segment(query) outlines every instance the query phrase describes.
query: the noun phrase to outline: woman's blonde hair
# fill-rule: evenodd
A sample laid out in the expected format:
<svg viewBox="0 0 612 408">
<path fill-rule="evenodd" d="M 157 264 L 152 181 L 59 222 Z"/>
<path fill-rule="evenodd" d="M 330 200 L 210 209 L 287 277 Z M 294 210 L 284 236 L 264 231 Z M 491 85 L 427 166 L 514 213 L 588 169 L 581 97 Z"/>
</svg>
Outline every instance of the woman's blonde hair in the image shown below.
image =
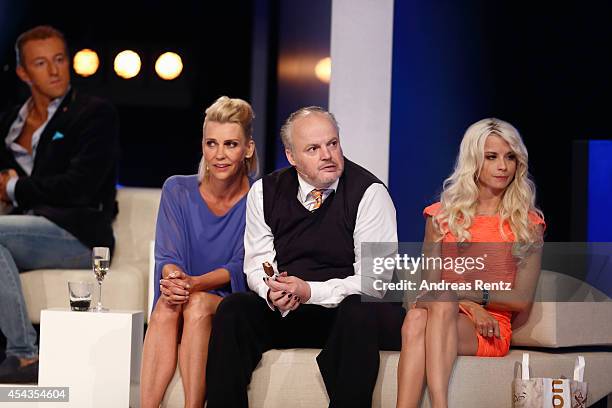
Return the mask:
<svg viewBox="0 0 612 408">
<path fill-rule="evenodd" d="M 478 181 L 484 161 L 484 147 L 487 136 L 496 135 L 506 141 L 516 156 L 516 171 L 514 177 L 504 192 L 498 211 L 500 220 L 499 226 L 502 237 L 506 237 L 502 226 L 507 220 L 517 243 L 530 243 L 541 242 L 542 238 L 538 229 L 530 222 L 529 213 L 533 212 L 543 219 L 543 214 L 535 205 L 536 188 L 528 172 L 528 152 L 517 129 L 507 122 L 494 118 L 488 118 L 478 121 L 469 127 L 463 137 L 453 173 L 444 182 L 441 197 L 441 212 L 434 217 L 434 224 L 440 235 L 450 231 L 461 242 L 470 241 L 471 237 L 468 229 L 472 224 L 476 212 L 479 194 Z"/>
<path fill-rule="evenodd" d="M 247 140 L 248 141 L 252 140 L 253 122 L 255 116 L 249 103 L 239 98 L 230 98 L 226 96 L 222 96 L 206 109 L 203 127 L 203 144 L 206 134 L 206 127 L 208 122 L 229 123 L 234 123 L 239 125 L 242 129 Z M 257 152 L 254 148 L 253 156 L 245 158 L 245 169 L 248 177 L 255 178 L 259 173 Z M 198 179 L 200 182 L 207 176 L 207 167 L 204 156 L 203 156 L 200 162 L 198 172 Z"/>
</svg>

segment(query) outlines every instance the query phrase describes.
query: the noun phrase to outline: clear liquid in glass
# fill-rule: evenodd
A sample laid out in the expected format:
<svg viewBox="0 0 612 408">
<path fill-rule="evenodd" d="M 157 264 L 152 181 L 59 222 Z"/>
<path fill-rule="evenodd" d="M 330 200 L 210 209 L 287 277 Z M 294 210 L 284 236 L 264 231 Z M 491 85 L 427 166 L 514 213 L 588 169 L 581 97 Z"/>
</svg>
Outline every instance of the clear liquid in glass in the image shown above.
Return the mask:
<svg viewBox="0 0 612 408">
<path fill-rule="evenodd" d="M 100 256 L 94 256 L 93 263 L 93 268 L 95 276 L 98 281 L 103 281 L 109 269 L 110 260 L 104 258 Z"/>
<path fill-rule="evenodd" d="M 109 248 L 105 247 L 94 247 L 92 253 L 92 268 L 95 276 L 98 283 L 98 302 L 96 307 L 91 310 L 101 312 L 109 310 L 102 306 L 102 283 L 109 270 L 110 264 L 110 252 Z"/>
</svg>

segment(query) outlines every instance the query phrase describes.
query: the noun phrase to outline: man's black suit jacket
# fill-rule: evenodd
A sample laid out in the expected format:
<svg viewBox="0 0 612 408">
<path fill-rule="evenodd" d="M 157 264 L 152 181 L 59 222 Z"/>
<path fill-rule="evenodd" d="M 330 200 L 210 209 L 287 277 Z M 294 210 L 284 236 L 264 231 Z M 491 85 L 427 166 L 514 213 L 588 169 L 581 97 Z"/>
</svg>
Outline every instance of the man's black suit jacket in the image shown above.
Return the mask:
<svg viewBox="0 0 612 408">
<path fill-rule="evenodd" d="M 105 246 L 114 247 L 112 221 L 117 211 L 116 200 L 116 178 L 118 154 L 119 120 L 115 109 L 106 101 L 79 93 L 73 88 L 66 96 L 40 136 L 31 175 L 27 176 L 7 147 L 5 140 L 11 125 L 16 118 L 21 106 L 17 106 L 0 120 L 0 169 L 14 168 L 20 175 L 15 187 L 15 198 L 19 207 L 13 213 L 21 213 L 32 210 L 34 214 L 43 216 L 71 233 L 88 247 Z"/>
</svg>

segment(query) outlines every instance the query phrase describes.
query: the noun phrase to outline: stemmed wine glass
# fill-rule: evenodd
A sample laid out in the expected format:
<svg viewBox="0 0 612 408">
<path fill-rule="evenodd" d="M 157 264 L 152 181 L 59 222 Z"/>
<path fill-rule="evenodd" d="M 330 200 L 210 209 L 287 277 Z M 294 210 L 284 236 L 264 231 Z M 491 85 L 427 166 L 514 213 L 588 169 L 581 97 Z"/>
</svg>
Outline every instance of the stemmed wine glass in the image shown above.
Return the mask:
<svg viewBox="0 0 612 408">
<path fill-rule="evenodd" d="M 99 312 L 108 311 L 108 309 L 102 306 L 101 298 L 101 294 L 102 282 L 108 272 L 110 263 L 110 251 L 108 247 L 94 247 L 92 253 L 92 266 L 94 274 L 98 283 L 99 293 L 97 307 L 92 308 L 92 311 Z"/>
</svg>

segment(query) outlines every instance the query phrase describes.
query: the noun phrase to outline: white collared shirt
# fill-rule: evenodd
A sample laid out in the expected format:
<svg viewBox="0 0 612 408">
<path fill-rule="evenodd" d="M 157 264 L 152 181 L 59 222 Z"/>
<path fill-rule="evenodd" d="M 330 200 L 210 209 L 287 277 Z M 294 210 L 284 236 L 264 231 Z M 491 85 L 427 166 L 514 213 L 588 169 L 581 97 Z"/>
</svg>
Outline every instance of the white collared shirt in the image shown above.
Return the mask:
<svg viewBox="0 0 612 408">
<path fill-rule="evenodd" d="M 305 303 L 331 307 L 335 307 L 346 297 L 353 294 L 364 294 L 380 298 L 384 297 L 384 291 L 376 291 L 371 284 L 362 285 L 361 266 L 361 244 L 367 242 L 377 242 L 394 243 L 397 247 L 397 236 L 396 213 L 392 200 L 387 190 L 382 184 L 374 183 L 367 188 L 359 204 L 353 236 L 355 257 L 353 265 L 355 274 L 342 279 L 336 278 L 321 282 L 309 281 L 312 297 Z M 246 223 L 244 244 L 245 248 L 244 269 L 249 287 L 267 301 L 268 287 L 263 280 L 265 274 L 261 264 L 267 261 L 272 263 L 277 271 L 276 254 L 274 246 L 274 237 L 270 228 L 265 221 L 263 205 L 263 185 L 261 179 L 253 184 L 247 198 Z M 314 199 L 310 193 L 314 188 L 298 175 L 299 186 L 297 198 L 307 209 Z M 338 180 L 323 193 L 323 201 L 338 187 Z M 376 277 L 386 282 L 391 279 L 392 270 Z"/>
<path fill-rule="evenodd" d="M 316 188 L 305 181 L 302 177 L 298 175 L 298 179 L 299 185 L 297 198 L 303 206 L 309 210 L 313 210 L 316 203 L 316 200 L 312 193 Z M 322 198 L 322 203 L 333 192 L 335 192 L 339 183 L 339 179 L 334 182 L 327 189 L 323 189 Z"/>
</svg>

